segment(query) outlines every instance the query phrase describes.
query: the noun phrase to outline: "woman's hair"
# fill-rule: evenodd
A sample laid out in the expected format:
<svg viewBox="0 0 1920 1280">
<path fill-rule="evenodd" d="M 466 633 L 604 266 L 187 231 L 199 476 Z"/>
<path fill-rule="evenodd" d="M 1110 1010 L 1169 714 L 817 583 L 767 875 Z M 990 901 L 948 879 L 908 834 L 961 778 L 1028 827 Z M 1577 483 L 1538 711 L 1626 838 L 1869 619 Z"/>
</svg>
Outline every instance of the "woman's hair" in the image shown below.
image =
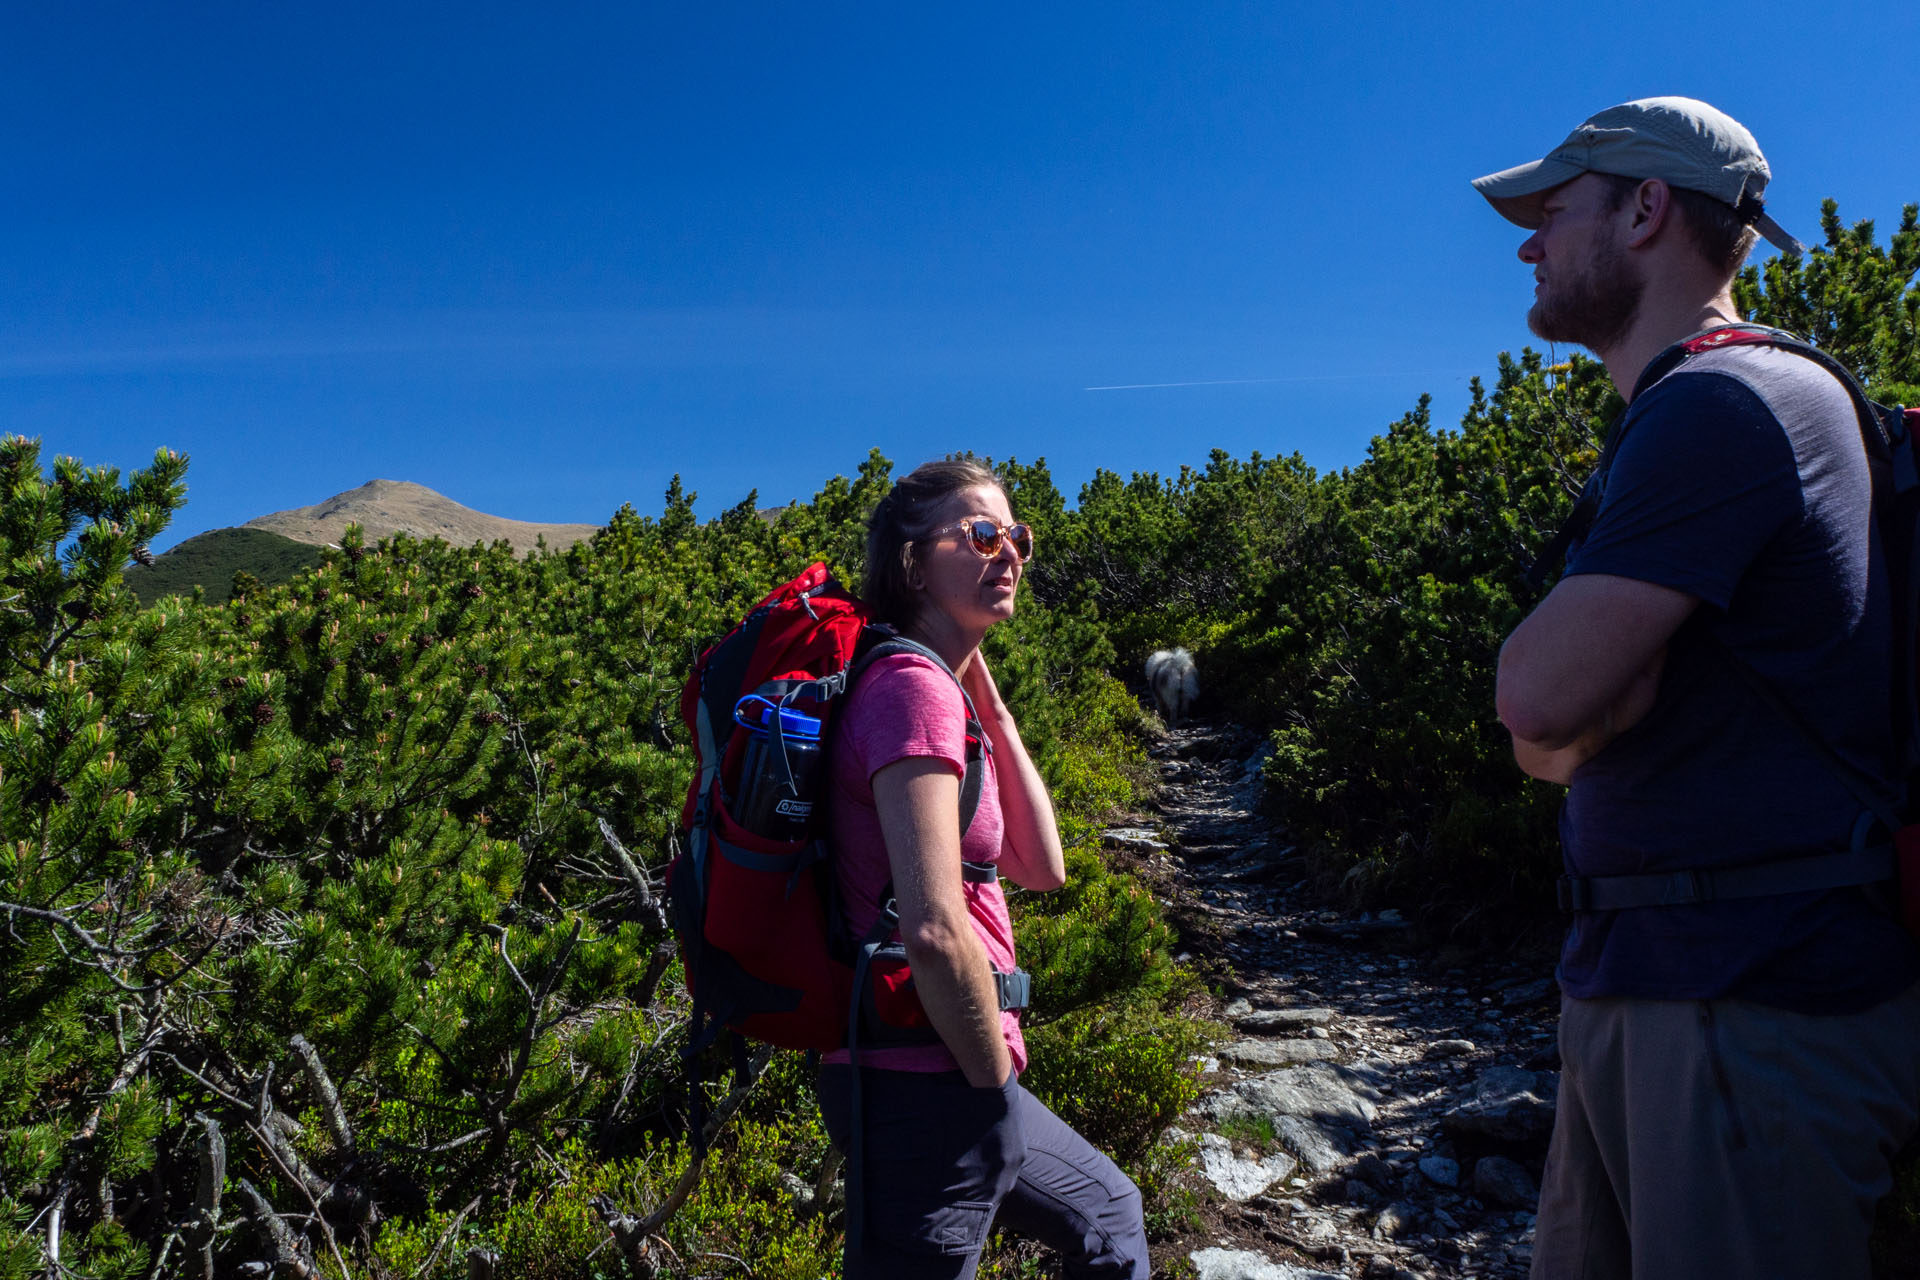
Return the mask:
<svg viewBox="0 0 1920 1280">
<path fill-rule="evenodd" d="M 972 459 L 961 457 L 924 463 L 896 483 L 868 520 L 865 566 L 861 594 L 882 621 L 898 626 L 910 625 L 920 605 L 913 586 L 914 542 L 932 533 L 941 506 L 954 494 L 972 487 L 1003 487 L 991 469 Z"/>
</svg>

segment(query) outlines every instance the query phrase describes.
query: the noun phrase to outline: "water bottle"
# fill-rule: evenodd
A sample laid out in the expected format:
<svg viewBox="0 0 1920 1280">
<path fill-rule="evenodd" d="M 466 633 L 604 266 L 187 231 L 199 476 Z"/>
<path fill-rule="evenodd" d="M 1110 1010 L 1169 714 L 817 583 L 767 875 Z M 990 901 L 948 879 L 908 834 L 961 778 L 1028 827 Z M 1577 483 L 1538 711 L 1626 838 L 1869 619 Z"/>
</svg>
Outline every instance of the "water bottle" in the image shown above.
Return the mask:
<svg viewBox="0 0 1920 1280">
<path fill-rule="evenodd" d="M 775 841 L 800 841 L 808 838 L 822 757 L 821 720 L 757 695 L 749 695 L 736 704 L 734 720 L 752 731 L 743 760 L 738 788 L 730 809 L 735 822 L 750 833 Z M 782 738 L 777 742 L 772 731 L 777 716 Z"/>
</svg>

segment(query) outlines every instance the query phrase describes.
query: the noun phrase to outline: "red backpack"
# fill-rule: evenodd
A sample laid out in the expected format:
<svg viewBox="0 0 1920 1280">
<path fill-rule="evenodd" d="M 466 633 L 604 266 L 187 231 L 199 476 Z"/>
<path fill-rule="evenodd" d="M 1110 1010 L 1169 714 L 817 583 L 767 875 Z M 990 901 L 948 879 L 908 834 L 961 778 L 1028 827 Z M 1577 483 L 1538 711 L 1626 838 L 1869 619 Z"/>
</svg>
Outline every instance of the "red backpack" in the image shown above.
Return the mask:
<svg viewBox="0 0 1920 1280">
<path fill-rule="evenodd" d="M 743 769 L 756 730 L 766 750 L 787 753 L 782 727 L 791 712 L 820 721 L 820 744 L 831 751 L 834 717 L 861 670 L 882 656 L 911 651 L 946 666 L 932 651 L 875 622 L 868 608 L 816 563 L 763 599 L 736 628 L 699 657 L 682 695 L 682 714 L 694 738 L 699 766 L 683 811 L 688 844 L 668 870 L 668 894 L 694 1009 L 687 1053 L 699 1053 L 725 1029 L 784 1048 L 814 1051 L 936 1042 L 937 1038 L 913 988 L 903 948 L 889 939 L 899 921 L 890 901 L 865 939 L 853 940 L 844 930 L 824 839 L 823 778 L 789 796 L 785 811 L 807 813 L 802 838 L 774 840 L 748 830 L 736 819 Z M 968 755 L 961 797 L 961 831 L 966 832 L 979 800 L 986 738 L 965 692 Z M 1025 974 L 1001 976 L 1002 1007 L 1025 1005 Z M 979 881 L 994 876 L 993 867 L 967 863 L 962 875 Z M 761 707 L 763 724 L 742 723 L 742 702 Z M 852 998 L 857 985 L 863 994 L 857 1009 Z"/>
</svg>

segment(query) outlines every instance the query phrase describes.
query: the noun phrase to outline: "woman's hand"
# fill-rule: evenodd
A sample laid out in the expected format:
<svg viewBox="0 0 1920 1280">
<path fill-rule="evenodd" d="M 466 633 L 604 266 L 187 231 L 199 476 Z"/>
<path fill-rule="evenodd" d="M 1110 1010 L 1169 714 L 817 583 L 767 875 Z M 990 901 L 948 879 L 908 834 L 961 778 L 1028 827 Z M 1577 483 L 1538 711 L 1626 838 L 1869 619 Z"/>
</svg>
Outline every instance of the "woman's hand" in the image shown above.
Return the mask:
<svg viewBox="0 0 1920 1280">
<path fill-rule="evenodd" d="M 976 712 L 982 719 L 983 723 L 1006 716 L 1006 709 L 983 653 L 976 649 L 962 666 L 958 676 L 961 686 L 973 703 Z"/>
<path fill-rule="evenodd" d="M 1064 858 L 1050 796 L 1019 735 L 1018 729 L 1000 694 L 983 655 L 976 649 L 962 667 L 959 678 L 990 741 L 1006 833 L 999 868 L 1006 877 L 1026 889 L 1042 891 L 1058 888 L 1065 883 Z"/>
</svg>

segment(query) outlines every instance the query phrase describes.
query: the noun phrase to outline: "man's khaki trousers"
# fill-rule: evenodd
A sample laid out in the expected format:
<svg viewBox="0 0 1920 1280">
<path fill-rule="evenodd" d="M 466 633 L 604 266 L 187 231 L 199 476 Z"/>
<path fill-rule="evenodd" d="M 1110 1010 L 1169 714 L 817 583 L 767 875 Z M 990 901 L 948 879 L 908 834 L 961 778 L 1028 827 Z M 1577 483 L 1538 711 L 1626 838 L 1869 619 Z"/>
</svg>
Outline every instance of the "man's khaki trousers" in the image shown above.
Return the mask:
<svg viewBox="0 0 1920 1280">
<path fill-rule="evenodd" d="M 1563 1000 L 1560 1039 L 1563 1065 L 1555 1127 L 1543 1182 L 1531 1275 L 1537 1280 L 1868 1280 L 1868 1241 L 1876 1203 L 1891 1188 L 1890 1157 L 1914 1134 L 1920 1110 L 1920 984 L 1864 1014 L 1826 1017 L 1803 1015 L 1743 1001 Z"/>
</svg>

